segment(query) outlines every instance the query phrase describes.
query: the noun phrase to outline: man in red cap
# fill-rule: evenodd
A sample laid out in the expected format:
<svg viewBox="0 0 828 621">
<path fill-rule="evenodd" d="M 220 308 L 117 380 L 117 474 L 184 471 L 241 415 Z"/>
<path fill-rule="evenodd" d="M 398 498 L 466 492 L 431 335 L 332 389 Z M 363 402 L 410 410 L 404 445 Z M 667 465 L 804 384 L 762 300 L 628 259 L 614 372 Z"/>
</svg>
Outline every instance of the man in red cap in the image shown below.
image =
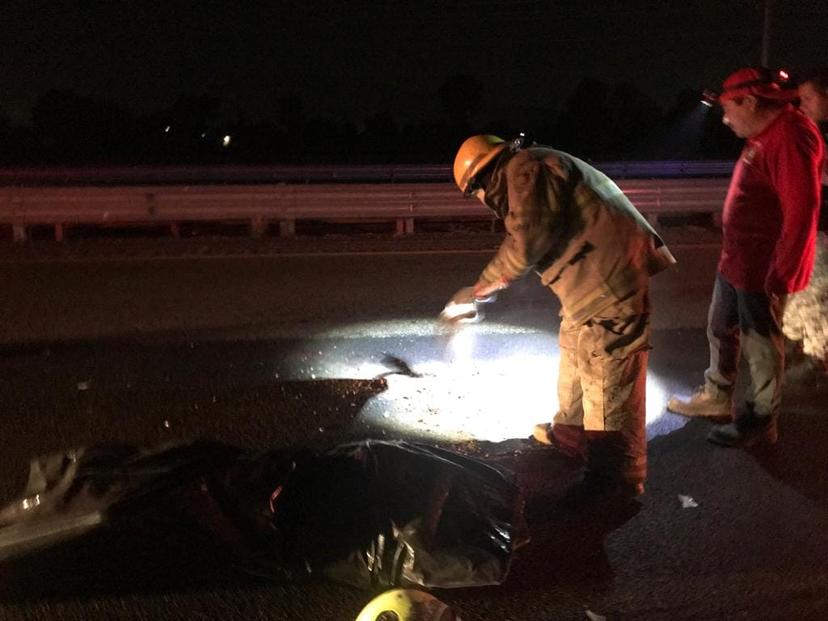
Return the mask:
<svg viewBox="0 0 828 621">
<path fill-rule="evenodd" d="M 782 88 L 766 68 L 743 68 L 727 77 L 718 100 L 724 111 L 723 122 L 738 136 L 747 140 L 735 166 L 722 213 L 723 244 L 708 317 L 707 333 L 710 347 L 710 362 L 703 386 L 688 399 L 672 396 L 666 409 L 690 417 L 732 417 L 731 423 L 713 426 L 707 440 L 723 446 L 746 446 L 759 441 L 775 442 L 784 366 L 784 339 L 780 326 L 786 295 L 806 288 L 813 268 L 820 197 L 820 166 L 823 154 L 822 139 L 814 123 L 790 105 L 797 92 Z M 743 402 L 734 406 L 732 398 L 741 354 L 748 361 L 749 375 Z"/>
</svg>

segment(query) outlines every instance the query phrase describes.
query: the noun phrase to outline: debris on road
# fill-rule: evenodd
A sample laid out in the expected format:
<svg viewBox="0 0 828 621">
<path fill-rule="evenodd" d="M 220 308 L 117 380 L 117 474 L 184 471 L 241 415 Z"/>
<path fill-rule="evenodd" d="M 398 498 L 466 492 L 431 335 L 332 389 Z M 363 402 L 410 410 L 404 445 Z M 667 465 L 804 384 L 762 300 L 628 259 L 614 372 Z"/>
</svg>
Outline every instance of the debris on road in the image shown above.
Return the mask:
<svg viewBox="0 0 828 621">
<path fill-rule="evenodd" d="M 406 361 L 392 354 L 384 353 L 381 363 L 390 370 L 379 377 L 384 377 L 388 375 L 398 374 L 414 378 L 419 378 L 423 376 L 419 373 L 415 372 Z"/>
<path fill-rule="evenodd" d="M 698 504 L 691 496 L 678 494 L 678 498 L 683 509 L 694 508 L 699 506 Z"/>
</svg>

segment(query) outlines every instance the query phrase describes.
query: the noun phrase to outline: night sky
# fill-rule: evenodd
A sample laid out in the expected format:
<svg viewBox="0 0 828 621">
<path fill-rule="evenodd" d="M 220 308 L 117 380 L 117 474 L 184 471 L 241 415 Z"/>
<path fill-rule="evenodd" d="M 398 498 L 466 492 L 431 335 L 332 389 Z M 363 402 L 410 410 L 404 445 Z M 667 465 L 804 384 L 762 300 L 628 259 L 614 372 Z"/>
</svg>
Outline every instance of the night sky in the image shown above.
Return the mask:
<svg viewBox="0 0 828 621">
<path fill-rule="evenodd" d="M 675 1 L 611 0 L 349 1 L 337 3 L 182 0 L 143 3 L 124 0 L 15 0 L 0 2 L 3 30 L 0 40 L 0 114 L 24 123 L 37 96 L 51 88 L 112 100 L 139 114 L 167 106 L 184 93 L 216 95 L 246 119 L 267 118 L 279 96 L 297 95 L 310 113 L 357 121 L 377 111 L 389 111 L 403 121 L 422 119 L 435 112 L 439 85 L 454 74 L 470 74 L 485 84 L 482 112 L 493 116 L 556 108 L 579 80 L 589 76 L 609 83 L 632 82 L 666 108 L 682 88 L 716 87 L 730 70 L 760 61 L 763 4 L 761 0 L 687 0 Z M 827 64 L 828 3 L 823 0 L 775 0 L 769 65 L 797 68 Z"/>
</svg>

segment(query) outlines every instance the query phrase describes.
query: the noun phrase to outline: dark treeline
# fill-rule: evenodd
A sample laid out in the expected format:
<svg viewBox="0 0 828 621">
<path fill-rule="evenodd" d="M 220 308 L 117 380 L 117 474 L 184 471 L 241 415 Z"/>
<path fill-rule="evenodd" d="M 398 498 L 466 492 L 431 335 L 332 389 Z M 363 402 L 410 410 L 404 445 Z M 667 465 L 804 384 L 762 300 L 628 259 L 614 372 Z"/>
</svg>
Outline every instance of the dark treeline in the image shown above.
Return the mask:
<svg viewBox="0 0 828 621">
<path fill-rule="evenodd" d="M 539 141 L 591 160 L 680 159 L 734 158 L 740 143 L 721 123 L 721 114 L 700 104 L 698 91 L 681 92 L 666 111 L 631 83 L 608 84 L 594 79 L 584 79 L 565 101 L 550 105 L 548 109 L 502 109 L 493 114 L 485 106 L 485 86 L 471 76 L 455 76 L 438 88 L 439 111 L 432 119 L 413 123 L 399 123 L 393 109 L 377 110 L 357 124 L 308 113 L 300 97 L 287 95 L 276 99 L 269 119 L 252 122 L 217 97 L 197 94 L 181 96 L 171 107 L 138 117 L 112 102 L 67 91 L 52 90 L 41 95 L 31 111 L 31 123 L 17 126 L 0 117 L 0 164 L 18 166 L 160 164 L 330 164 L 449 163 L 460 141 L 474 133 L 494 133 L 508 138 L 523 130 Z"/>
</svg>

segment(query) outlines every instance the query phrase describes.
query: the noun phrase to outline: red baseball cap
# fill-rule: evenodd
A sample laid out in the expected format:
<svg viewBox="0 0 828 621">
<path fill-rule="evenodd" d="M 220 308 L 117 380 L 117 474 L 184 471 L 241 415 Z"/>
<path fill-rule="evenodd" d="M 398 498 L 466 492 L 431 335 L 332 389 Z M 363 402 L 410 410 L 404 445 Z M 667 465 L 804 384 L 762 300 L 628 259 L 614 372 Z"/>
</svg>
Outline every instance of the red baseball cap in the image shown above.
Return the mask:
<svg viewBox="0 0 828 621">
<path fill-rule="evenodd" d="M 797 97 L 797 89 L 785 88 L 775 79 L 775 75 L 768 69 L 763 67 L 747 67 L 738 70 L 729 75 L 722 84 L 722 91 L 717 97 L 718 102 L 748 95 L 752 95 L 758 98 L 791 101 Z"/>
</svg>

